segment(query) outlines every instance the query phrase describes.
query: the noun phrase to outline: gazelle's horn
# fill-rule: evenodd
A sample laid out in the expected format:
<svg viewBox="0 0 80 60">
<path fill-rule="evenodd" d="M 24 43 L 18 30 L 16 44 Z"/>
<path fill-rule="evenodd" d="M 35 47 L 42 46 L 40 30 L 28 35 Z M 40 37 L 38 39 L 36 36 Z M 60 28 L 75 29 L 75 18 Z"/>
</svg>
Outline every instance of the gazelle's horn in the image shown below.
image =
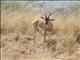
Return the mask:
<svg viewBox="0 0 80 60">
<path fill-rule="evenodd" d="M 49 18 L 52 14 L 49 14 L 48 17 Z"/>
</svg>

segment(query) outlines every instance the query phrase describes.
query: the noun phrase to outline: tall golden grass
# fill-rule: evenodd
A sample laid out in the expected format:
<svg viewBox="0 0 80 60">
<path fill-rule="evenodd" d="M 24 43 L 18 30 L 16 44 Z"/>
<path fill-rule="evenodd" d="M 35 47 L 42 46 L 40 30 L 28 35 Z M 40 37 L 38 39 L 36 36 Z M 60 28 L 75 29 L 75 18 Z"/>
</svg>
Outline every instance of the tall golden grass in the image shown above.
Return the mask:
<svg viewBox="0 0 80 60">
<path fill-rule="evenodd" d="M 1 15 L 1 28 L 3 33 L 3 31 L 8 32 L 9 32 L 13 31 L 11 32 L 16 31 L 21 31 L 22 29 L 26 30 L 23 32 L 27 32 L 27 31 L 30 26 L 31 23 L 32 25 L 32 21 L 40 19 L 41 18 L 39 18 L 41 14 L 37 13 L 38 14 L 32 14 L 27 16 L 27 13 L 23 13 L 21 14 L 17 12 L 13 12 L 6 14 L 7 15 Z M 56 32 L 62 32 L 66 33 L 72 31 L 70 32 L 77 30 L 79 31 L 80 29 L 79 25 L 80 27 L 80 19 L 79 21 L 80 17 L 75 17 L 71 16 L 70 18 L 67 18 L 67 20 L 63 20 L 63 19 L 57 16 L 57 18 L 54 17 L 55 21 L 53 22 L 54 28 L 54 29 L 59 30 Z M 3 14 L 3 12 L 1 13 Z"/>
<path fill-rule="evenodd" d="M 76 15 L 76 11 L 74 9 L 74 11 L 71 15 L 68 11 L 68 13 L 65 13 L 65 15 L 68 14 L 66 15 L 70 16 L 65 19 L 63 15 L 57 15 L 56 17 L 54 13 L 52 17 L 53 19 L 54 17 L 55 21 L 53 21 L 53 26 L 55 33 L 55 35 L 57 39 L 56 38 L 57 43 L 56 47 L 56 51 L 60 52 L 61 50 L 61 52 L 65 50 L 70 53 L 70 52 L 74 52 L 76 50 L 75 46 L 76 48 L 76 43 L 75 43 L 77 35 L 78 34 L 80 33 L 80 17 L 77 13 L 77 17 Z M 8 10 L 2 9 L 1 14 L 1 32 L 2 34 L 11 33 L 16 33 L 14 32 L 28 34 L 33 33 L 32 22 L 41 18 L 39 17 L 42 16 L 42 12 L 37 9 L 32 9 L 30 12 L 29 9 L 27 10 L 22 9 L 13 11 L 11 10 L 10 10 L 6 9 Z M 78 12 L 80 14 L 79 10 Z M 63 13 L 62 11 L 61 13 Z"/>
<path fill-rule="evenodd" d="M 4 33 L 8 33 L 15 32 L 26 33 L 24 34 L 28 33 L 32 33 L 33 31 L 32 26 L 32 22 L 41 18 L 39 18 L 41 15 L 39 12 L 35 13 L 32 14 L 27 16 L 27 13 L 22 13 L 18 11 L 14 11 L 16 12 L 11 12 L 5 15 L 1 15 L 1 29 L 2 31 L 0 32 Z M 60 39 L 64 41 L 63 46 L 64 44 L 64 47 L 71 49 L 73 49 L 70 47 L 74 46 L 73 43 L 74 45 L 74 40 L 76 37 L 75 33 L 76 34 L 78 34 L 80 31 L 80 17 L 78 16 L 76 17 L 72 15 L 71 17 L 67 18 L 67 20 L 64 20 L 62 17 L 64 16 L 59 17 L 61 16 L 57 16 L 57 18 L 54 17 L 55 21 L 53 23 L 54 29 L 56 33 L 58 39 Z M 4 13 L 2 12 L 1 12 L 2 14 Z"/>
</svg>

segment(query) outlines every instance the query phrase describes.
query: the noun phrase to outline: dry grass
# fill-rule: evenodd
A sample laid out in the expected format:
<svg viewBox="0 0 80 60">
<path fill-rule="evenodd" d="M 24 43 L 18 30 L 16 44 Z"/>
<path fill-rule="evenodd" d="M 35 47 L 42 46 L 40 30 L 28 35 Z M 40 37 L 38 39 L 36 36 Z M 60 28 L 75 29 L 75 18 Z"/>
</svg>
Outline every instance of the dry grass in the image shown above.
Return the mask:
<svg viewBox="0 0 80 60">
<path fill-rule="evenodd" d="M 71 15 L 71 17 L 70 17 L 65 20 L 64 21 L 63 16 L 58 16 L 56 17 L 54 22 L 53 23 L 54 28 L 55 32 L 55 35 L 52 36 L 51 39 L 44 43 L 42 38 L 40 37 L 42 36 L 37 36 L 36 41 L 35 43 L 33 39 L 32 40 L 33 33 L 32 35 L 33 31 L 32 26 L 32 22 L 38 19 L 40 19 L 41 14 L 38 11 L 34 12 L 34 9 L 30 14 L 26 12 L 22 11 L 23 12 L 19 11 L 15 11 L 11 12 L 11 10 L 8 14 L 4 14 L 7 12 L 5 11 L 1 11 L 1 30 L 2 34 L 1 35 L 1 52 L 2 52 L 1 54 L 2 60 L 80 60 L 80 49 L 79 45 L 76 41 L 77 34 L 79 34 L 80 32 L 80 16 L 74 17 L 76 16 Z"/>
</svg>

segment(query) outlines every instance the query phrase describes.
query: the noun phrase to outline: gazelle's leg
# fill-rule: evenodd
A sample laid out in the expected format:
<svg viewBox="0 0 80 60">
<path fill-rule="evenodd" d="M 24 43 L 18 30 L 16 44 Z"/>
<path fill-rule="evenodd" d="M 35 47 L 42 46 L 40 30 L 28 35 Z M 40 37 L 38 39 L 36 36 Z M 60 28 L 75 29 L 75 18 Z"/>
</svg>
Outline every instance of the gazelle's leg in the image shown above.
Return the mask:
<svg viewBox="0 0 80 60">
<path fill-rule="evenodd" d="M 35 40 L 37 35 L 37 33 L 36 31 L 33 35 L 33 40 Z"/>
<path fill-rule="evenodd" d="M 36 31 L 33 35 L 33 36 L 34 48 L 36 45 L 36 41 L 37 33 Z"/>
<path fill-rule="evenodd" d="M 36 35 L 34 33 L 33 38 L 34 41 L 36 36 Z"/>
<path fill-rule="evenodd" d="M 48 34 L 48 40 L 50 40 L 51 34 Z"/>
<path fill-rule="evenodd" d="M 53 33 L 51 31 L 49 35 L 49 41 L 53 35 Z"/>
<path fill-rule="evenodd" d="M 46 42 L 46 32 L 44 32 L 44 42 Z"/>
</svg>

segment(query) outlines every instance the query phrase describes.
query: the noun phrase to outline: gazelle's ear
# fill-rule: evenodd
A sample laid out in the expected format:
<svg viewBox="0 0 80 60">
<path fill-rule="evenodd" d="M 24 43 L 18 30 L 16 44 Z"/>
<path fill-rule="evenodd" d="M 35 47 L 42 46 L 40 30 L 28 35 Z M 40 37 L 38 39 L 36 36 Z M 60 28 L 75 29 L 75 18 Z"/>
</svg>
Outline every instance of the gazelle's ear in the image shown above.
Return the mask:
<svg viewBox="0 0 80 60">
<path fill-rule="evenodd" d="M 51 14 L 50 12 L 49 16 L 53 15 Z"/>
<path fill-rule="evenodd" d="M 50 21 L 55 21 L 55 19 L 50 19 Z"/>
</svg>

